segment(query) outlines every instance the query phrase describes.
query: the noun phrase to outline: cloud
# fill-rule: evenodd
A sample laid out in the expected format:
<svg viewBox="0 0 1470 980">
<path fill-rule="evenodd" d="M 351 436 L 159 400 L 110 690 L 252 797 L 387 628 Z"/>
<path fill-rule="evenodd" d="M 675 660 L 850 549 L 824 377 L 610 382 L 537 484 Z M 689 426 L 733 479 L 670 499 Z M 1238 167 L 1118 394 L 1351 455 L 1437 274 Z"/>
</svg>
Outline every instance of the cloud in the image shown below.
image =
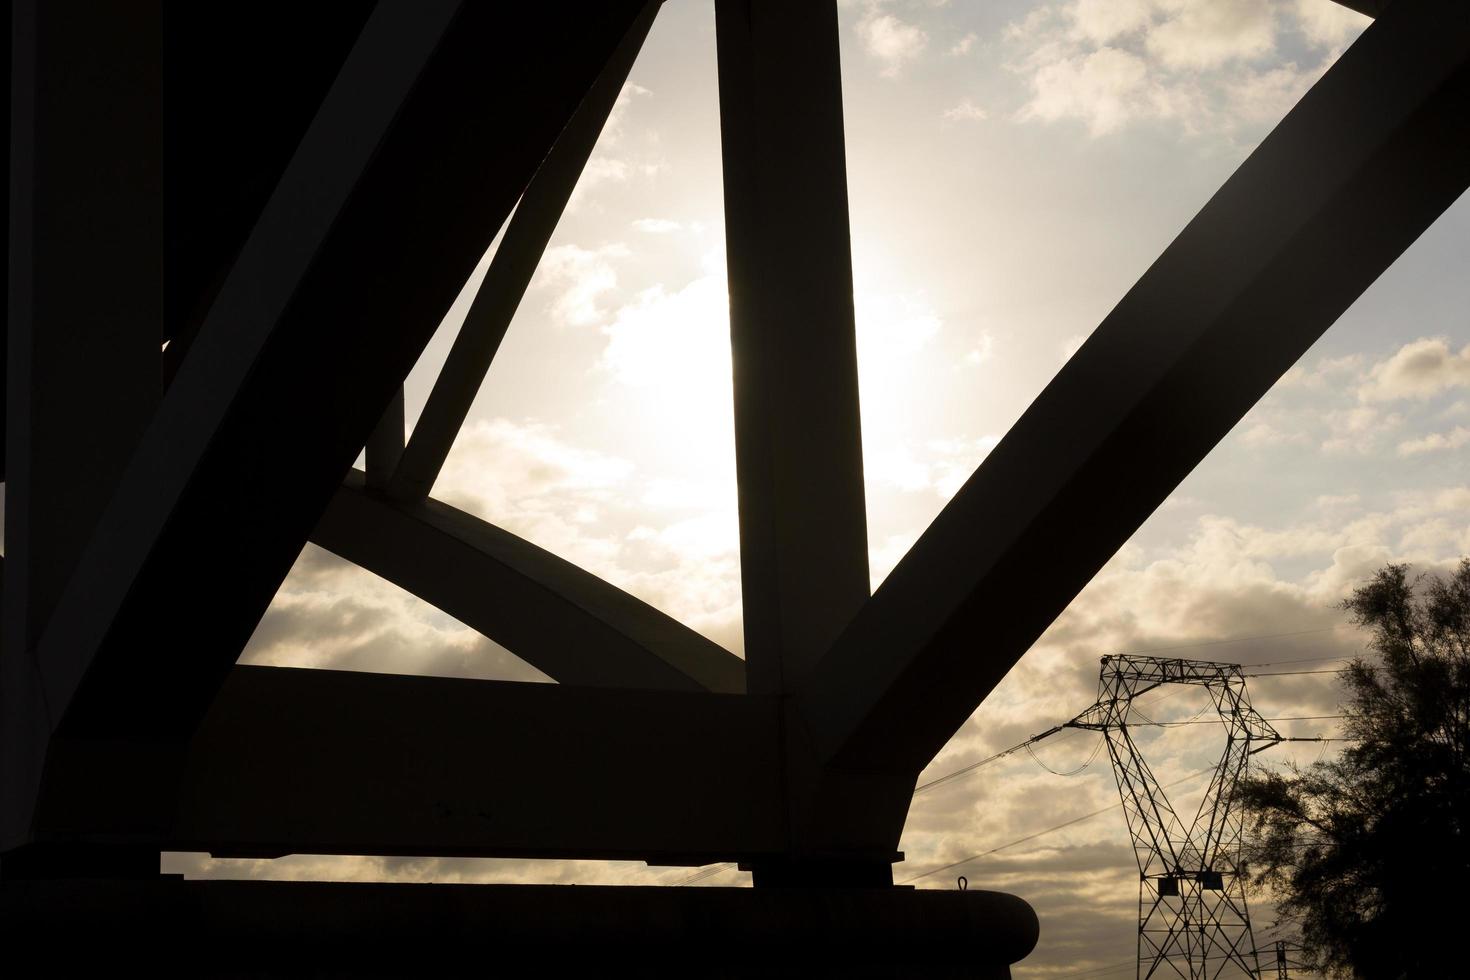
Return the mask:
<svg viewBox="0 0 1470 980">
<path fill-rule="evenodd" d="M 953 121 L 982 121 L 989 117 L 988 112 L 967 98 L 947 110 L 943 114 L 944 118 Z"/>
<path fill-rule="evenodd" d="M 1257 447 L 1306 444 L 1308 440 L 1304 434 L 1299 432 L 1285 432 L 1266 422 L 1258 422 L 1241 432 L 1238 438 L 1246 446 Z"/>
<path fill-rule="evenodd" d="M 1158 103 L 1149 83 L 1146 64 L 1139 56 L 1120 49 L 1105 47 L 1080 56 L 1060 58 L 1038 67 L 1031 79 L 1033 97 L 1021 111 L 1020 118 L 1052 122 L 1064 119 L 1074 119 L 1084 122 L 1093 136 L 1101 136 L 1116 131 L 1136 115 L 1157 113 Z"/>
<path fill-rule="evenodd" d="M 627 118 L 636 98 L 652 97 L 652 90 L 628 80 L 624 84 L 604 125 L 593 152 L 580 175 L 567 204 L 567 213 L 575 213 L 583 207 L 597 188 L 610 183 L 625 183 L 636 177 L 652 178 L 668 168 L 662 159 L 629 147 L 625 138 Z M 645 143 L 657 145 L 657 133 L 645 133 Z"/>
<path fill-rule="evenodd" d="M 1269 54 L 1275 49 L 1276 29 L 1275 11 L 1269 0 L 1172 0 L 1159 5 L 1165 12 L 1165 17 L 1148 31 L 1145 42 L 1149 52 L 1170 68 L 1202 69 L 1219 67 L 1229 62 L 1258 59 Z"/>
<path fill-rule="evenodd" d="M 1298 28 L 1310 43 L 1323 47 L 1340 48 L 1364 30 L 1370 22 L 1370 18 L 1332 0 L 1296 0 L 1294 12 Z"/>
<path fill-rule="evenodd" d="M 978 344 L 965 354 L 964 363 L 970 366 L 979 366 L 986 363 L 994 357 L 994 337 L 987 332 L 983 332 L 980 336 Z"/>
<path fill-rule="evenodd" d="M 1453 387 L 1470 386 L 1470 344 L 1455 353 L 1444 338 L 1423 338 L 1405 345 L 1387 359 L 1374 365 L 1358 393 L 1363 402 L 1380 402 L 1403 399 L 1427 399 Z"/>
<path fill-rule="evenodd" d="M 966 34 L 953 43 L 948 53 L 952 56 L 958 57 L 968 55 L 972 49 L 977 40 L 977 35 L 972 32 Z"/>
<path fill-rule="evenodd" d="M 1150 0 L 1078 0 L 1065 8 L 1075 34 L 1094 43 L 1104 44 L 1122 35 L 1136 32 L 1148 26 L 1151 22 L 1155 4 Z"/>
<path fill-rule="evenodd" d="M 666 234 L 678 231 L 684 227 L 681 222 L 666 219 L 654 218 L 641 218 L 632 222 L 633 227 L 639 231 L 651 234 Z"/>
<path fill-rule="evenodd" d="M 998 443 L 1000 436 L 987 435 L 973 439 L 950 439 L 930 440 L 917 447 L 890 444 L 867 455 L 865 462 L 866 478 L 870 484 L 885 484 L 906 493 L 930 492 L 940 501 L 947 501 L 953 497 Z M 918 536 L 915 532 L 897 536 L 913 540 Z"/>
<path fill-rule="evenodd" d="M 1394 413 L 1385 414 L 1372 407 L 1357 406 L 1343 409 L 1323 411 L 1322 416 L 1328 424 L 1329 433 L 1320 446 L 1324 452 L 1368 454 L 1376 451 L 1379 447 L 1379 438 L 1399 427 L 1404 421 L 1401 415 Z"/>
<path fill-rule="evenodd" d="M 1391 452 L 1400 459 L 1460 447 L 1465 408 L 1458 402 L 1445 406 L 1436 398 L 1457 389 L 1470 388 L 1470 345 L 1457 352 L 1445 338 L 1419 338 L 1376 360 L 1359 353 L 1294 366 L 1236 428 L 1232 437 L 1255 449 L 1316 445 L 1325 455 L 1364 456 Z"/>
<path fill-rule="evenodd" d="M 1316 65 L 1303 70 L 1293 61 L 1272 69 L 1242 72 L 1237 78 L 1224 83 L 1224 104 L 1227 114 L 1239 124 L 1253 126 L 1268 126 L 1281 120 L 1330 66 L 1330 60 L 1324 60 Z"/>
<path fill-rule="evenodd" d="M 1064 363 L 1070 360 L 1087 340 L 1089 335 L 1080 333 L 1071 335 L 1064 340 L 1061 346 L 1061 360 Z"/>
<path fill-rule="evenodd" d="M 580 327 L 601 322 L 606 314 L 599 304 L 600 297 L 617 287 L 619 279 L 612 260 L 625 258 L 631 253 L 623 243 L 613 243 L 593 249 L 586 249 L 570 244 L 551 247 L 544 253 L 530 288 L 556 290 L 548 309 L 553 318 L 562 325 Z"/>
<path fill-rule="evenodd" d="M 1016 55 L 1010 67 L 1028 79 L 1032 96 L 1014 115 L 1018 121 L 1056 122 L 1068 119 L 1085 123 L 1092 137 L 1106 136 L 1137 122 L 1172 122 L 1185 135 L 1219 134 L 1255 139 L 1288 110 L 1336 58 L 1341 43 L 1360 28 L 1355 20 L 1319 19 L 1305 7 L 1287 9 L 1281 0 L 1071 0 L 1039 7 L 1005 32 Z M 1296 23 L 1300 15 L 1312 58 L 1305 62 L 1277 62 L 1282 23 Z"/>
<path fill-rule="evenodd" d="M 1433 433 L 1421 438 L 1408 440 L 1400 443 L 1397 452 L 1402 456 L 1410 456 L 1426 453 L 1458 449 L 1470 444 L 1470 430 L 1462 426 L 1458 426 L 1448 433 Z"/>
<path fill-rule="evenodd" d="M 908 65 L 922 54 L 928 44 L 928 35 L 921 29 L 905 22 L 890 14 L 880 13 L 875 6 L 857 22 L 855 29 L 868 54 L 880 62 L 882 76 L 891 78 L 898 77 Z"/>
<path fill-rule="evenodd" d="M 624 384 L 640 388 L 658 387 L 669 405 L 687 404 L 705 393 L 731 389 L 728 295 L 724 275 L 709 272 L 673 292 L 660 283 L 639 293 L 633 301 L 621 307 L 602 331 L 608 340 L 600 364 Z"/>
<path fill-rule="evenodd" d="M 498 645 L 390 583 L 315 546 L 307 544 L 238 659 L 244 664 L 322 668 L 376 672 L 546 682 L 547 677 Z"/>
<path fill-rule="evenodd" d="M 607 145 L 615 144 L 620 141 L 624 134 L 624 126 L 628 111 L 635 98 L 653 96 L 653 91 L 630 80 L 624 83 L 604 124 L 599 143 Z"/>
<path fill-rule="evenodd" d="M 461 430 L 433 495 L 498 525 L 609 581 L 736 652 L 741 648 L 737 507 L 733 473 L 711 473 L 696 484 L 674 486 L 666 480 L 650 480 L 626 459 L 569 443 L 558 429 L 544 423 L 498 419 L 475 421 Z"/>
</svg>

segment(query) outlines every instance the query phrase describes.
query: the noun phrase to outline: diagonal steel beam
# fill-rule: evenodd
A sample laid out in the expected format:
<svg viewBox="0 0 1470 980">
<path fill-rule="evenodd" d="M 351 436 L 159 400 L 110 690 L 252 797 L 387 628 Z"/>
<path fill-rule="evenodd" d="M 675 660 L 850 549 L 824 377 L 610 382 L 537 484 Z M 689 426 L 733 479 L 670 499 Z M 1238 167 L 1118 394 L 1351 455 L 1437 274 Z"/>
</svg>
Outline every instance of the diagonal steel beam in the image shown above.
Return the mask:
<svg viewBox="0 0 1470 980">
<path fill-rule="evenodd" d="M 72 738 L 94 733 L 174 744 L 191 732 L 389 399 L 425 345 L 437 320 L 424 311 L 446 310 L 478 260 L 486 229 L 498 226 L 642 6 L 627 0 L 589 8 L 564 2 L 529 5 L 381 4 L 370 19 L 259 220 L 114 496 L 40 646 L 39 659 L 54 723 Z"/>
<path fill-rule="evenodd" d="M 1470 6 L 1456 0 L 1425 0 L 1390 5 L 1203 208 L 1058 374 L 912 549 L 821 662 L 798 702 L 820 758 L 852 769 L 920 769 L 1096 572 L 1203 457 L 1331 324 L 1470 184 Z"/>
<path fill-rule="evenodd" d="M 427 497 L 459 432 L 555 228 L 617 100 L 661 4 L 661 0 L 649 0 L 538 169 L 518 205 L 387 486 L 387 494 L 406 501 Z"/>
<path fill-rule="evenodd" d="M 311 536 L 316 543 L 394 583 L 472 627 L 563 684 L 736 693 L 744 691 L 744 665 L 740 659 L 662 612 L 582 569 L 510 533 L 439 501 L 397 502 L 366 490 L 362 472 L 351 472 Z"/>
<path fill-rule="evenodd" d="M 382 489 L 391 477 L 401 458 L 405 448 L 405 437 L 404 392 L 401 384 L 392 396 L 382 417 L 372 431 L 364 448 L 366 479 L 367 485 L 375 489 Z"/>
<path fill-rule="evenodd" d="M 1370 17 L 1378 17 L 1393 0 L 1331 0 L 1338 4 Z"/>
</svg>

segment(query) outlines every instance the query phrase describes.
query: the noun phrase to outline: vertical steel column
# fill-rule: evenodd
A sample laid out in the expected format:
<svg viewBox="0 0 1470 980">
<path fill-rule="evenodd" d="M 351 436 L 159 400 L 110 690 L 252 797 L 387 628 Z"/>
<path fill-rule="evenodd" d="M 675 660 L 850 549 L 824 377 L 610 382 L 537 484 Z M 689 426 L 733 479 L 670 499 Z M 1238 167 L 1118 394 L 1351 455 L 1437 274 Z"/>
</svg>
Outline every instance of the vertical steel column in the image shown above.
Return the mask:
<svg viewBox="0 0 1470 980">
<path fill-rule="evenodd" d="M 751 693 L 787 693 L 801 681 L 869 596 L 869 586 L 837 18 L 833 0 L 793 3 L 782 0 L 717 0 L 716 15 L 731 327 L 747 675 Z"/>
<path fill-rule="evenodd" d="M 40 692 L 34 648 L 155 406 L 159 397 L 163 294 L 161 80 L 162 11 L 156 1 L 122 5 L 19 2 L 12 9 L 11 156 L 6 408 L 6 545 L 0 686 L 4 699 L 0 785 L 3 819 L 0 850 L 10 851 L 28 837 L 40 771 L 53 723 Z M 5 874 L 13 876 L 21 860 L 12 853 L 5 858 Z M 91 868 L 107 874 L 108 861 L 98 855 Z"/>
</svg>

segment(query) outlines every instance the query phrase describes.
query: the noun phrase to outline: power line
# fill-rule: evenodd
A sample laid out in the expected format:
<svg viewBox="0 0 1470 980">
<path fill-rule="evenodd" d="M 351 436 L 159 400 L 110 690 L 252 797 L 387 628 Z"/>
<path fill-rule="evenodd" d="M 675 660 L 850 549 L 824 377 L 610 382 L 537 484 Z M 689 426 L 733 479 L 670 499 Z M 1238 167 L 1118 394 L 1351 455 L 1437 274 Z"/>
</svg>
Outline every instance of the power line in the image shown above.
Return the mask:
<svg viewBox="0 0 1470 980">
<path fill-rule="evenodd" d="M 917 796 L 944 783 L 980 769 L 996 762 L 1022 749 L 1064 730 L 1064 726 L 1055 726 L 1043 732 L 1034 735 L 1020 743 L 979 761 L 931 780 L 916 787 L 912 795 Z"/>
<path fill-rule="evenodd" d="M 718 875 L 730 870 L 733 870 L 739 866 L 734 862 L 720 864 L 709 868 L 705 868 L 698 871 L 677 883 L 675 887 L 686 886 Z"/>
<path fill-rule="evenodd" d="M 1254 678 L 1318 674 L 1342 674 L 1347 672 L 1347 668 L 1342 669 L 1323 669 L 1288 671 L 1275 671 L 1263 673 L 1246 673 L 1241 676 L 1247 678 Z M 1367 666 L 1362 669 L 1370 671 L 1377 671 L 1378 667 Z"/>
<path fill-rule="evenodd" d="M 917 796 L 931 789 L 964 775 L 980 770 L 1044 739 L 1061 732 L 1074 730 L 1063 725 L 1053 727 L 981 760 L 935 778 L 917 786 L 913 795 Z M 1155 705 L 1173 696 L 1186 692 L 1185 688 L 1181 687 L 1154 700 Z M 1037 760 L 1039 765 L 1046 766 Z"/>
<path fill-rule="evenodd" d="M 1270 666 L 1280 666 L 1304 663 L 1337 662 L 1347 663 L 1354 659 L 1349 657 L 1334 656 L 1330 657 L 1301 658 L 1297 659 L 1247 665 L 1256 668 Z"/>
<path fill-rule="evenodd" d="M 1166 647 L 1129 651 L 1118 654 L 1119 656 L 1146 655 L 1157 653 L 1271 639 L 1275 639 L 1333 631 L 1352 628 L 1352 624 L 1341 624 L 1334 626 L 1268 634 L 1256 635 L 1197 642 Z"/>
<path fill-rule="evenodd" d="M 1064 777 L 1077 775 L 1086 770 L 1097 758 L 1105 742 L 1103 738 L 1099 738 L 1090 754 L 1080 766 L 1067 771 L 1061 771 L 1053 769 L 1040 759 L 1036 754 L 1030 743 L 1025 743 L 1026 752 L 1037 765 L 1051 774 Z"/>
<path fill-rule="evenodd" d="M 1096 967 L 1081 971 L 1049 977 L 1045 980 L 1096 980 L 1109 974 L 1124 970 L 1133 970 L 1137 967 L 1135 961 L 1130 961 L 1109 966 Z"/>
<path fill-rule="evenodd" d="M 1218 719 L 1190 719 L 1179 721 L 1160 722 L 1151 720 L 1143 723 L 1134 723 L 1129 727 L 1175 727 L 1187 725 L 1210 724 L 1219 724 Z M 1348 717 L 1342 714 L 1334 714 L 1332 715 L 1304 716 L 1292 716 L 1261 719 L 1269 723 L 1308 720 L 1338 720 Z"/>
<path fill-rule="evenodd" d="M 943 784 L 985 768 L 1025 748 L 1039 766 L 1056 775 L 1074 775 L 1086 769 L 1096 757 L 1100 743 L 1082 766 L 1069 772 L 1058 772 L 1043 763 L 1030 749 L 1032 745 L 1059 732 L 1072 730 L 1063 725 L 1053 727 L 988 757 L 918 785 L 912 795 L 916 797 Z M 1116 808 L 1122 804 L 1115 804 L 1107 808 L 1015 841 L 953 865 L 940 868 L 900 883 L 906 883 L 999 851 L 1065 827 Z M 696 883 L 737 868 L 737 863 L 724 863 L 699 870 L 676 884 L 679 887 Z M 1253 639 L 1265 639 L 1325 631 L 1343 627 L 1330 627 L 1321 629 L 1239 638 L 1215 643 L 1242 642 Z M 1213 720 L 1191 720 L 1182 722 L 1164 722 L 1146 721 L 1143 726 L 1170 727 L 1187 724 L 1211 724 Z M 1352 741 L 1348 739 L 1316 736 L 1283 738 L 1283 741 L 1313 742 Z M 1321 720 L 1344 717 L 1343 716 L 1307 716 L 1274 718 L 1266 721 Z M 1342 671 L 1315 670 L 1243 675 L 1249 677 L 1307 673 L 1341 673 Z M 1283 661 L 1274 663 L 1315 662 L 1345 658 L 1307 658 L 1300 661 Z M 1157 699 L 1156 704 L 1186 690 L 1182 687 Z M 1210 770 L 1201 770 L 1168 785 L 1176 785 Z M 1214 645 L 1206 642 L 1195 646 Z M 1175 647 L 1163 649 L 1182 649 L 1186 647 Z"/>
<path fill-rule="evenodd" d="M 899 884 L 907 884 L 943 871 L 952 869 L 1017 845 L 1038 838 L 1122 807 L 1121 801 L 1109 806 L 1072 819 L 980 853 L 975 854 L 961 860 L 903 879 Z M 1213 771 L 1217 768 L 1212 765 L 1167 784 L 1162 788 L 1168 788 Z"/>
<path fill-rule="evenodd" d="M 1052 735 L 1065 730 L 1063 726 L 1056 726 L 1046 731 L 1033 736 L 1020 743 L 979 761 L 929 781 L 916 787 L 912 795 L 916 797 L 929 790 L 959 777 L 979 770 Z M 736 863 L 726 863 L 699 870 L 676 884 L 677 887 L 693 884 L 737 867 Z M 1048 768 L 1038 761 L 1044 768 Z"/>
</svg>

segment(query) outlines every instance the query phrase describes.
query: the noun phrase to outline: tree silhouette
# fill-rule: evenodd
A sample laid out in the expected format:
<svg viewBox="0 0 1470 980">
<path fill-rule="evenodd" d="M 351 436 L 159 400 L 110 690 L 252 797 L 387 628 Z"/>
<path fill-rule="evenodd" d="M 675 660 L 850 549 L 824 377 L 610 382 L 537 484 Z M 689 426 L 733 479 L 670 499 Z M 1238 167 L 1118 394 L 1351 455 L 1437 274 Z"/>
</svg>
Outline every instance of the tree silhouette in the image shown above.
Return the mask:
<svg viewBox="0 0 1470 980">
<path fill-rule="evenodd" d="M 1470 559 L 1463 559 L 1452 575 L 1408 577 L 1408 565 L 1389 563 L 1341 604 L 1357 624 L 1372 631 L 1370 645 L 1380 662 L 1355 659 L 1345 672 L 1344 729 L 1352 744 L 1335 760 L 1253 777 L 1242 786 L 1239 797 L 1248 817 L 1248 852 L 1252 884 L 1277 894 L 1282 917 L 1299 924 L 1308 962 L 1334 976 L 1406 978 L 1464 976 L 1463 900 L 1452 898 L 1470 883 L 1470 612 Z"/>
</svg>

